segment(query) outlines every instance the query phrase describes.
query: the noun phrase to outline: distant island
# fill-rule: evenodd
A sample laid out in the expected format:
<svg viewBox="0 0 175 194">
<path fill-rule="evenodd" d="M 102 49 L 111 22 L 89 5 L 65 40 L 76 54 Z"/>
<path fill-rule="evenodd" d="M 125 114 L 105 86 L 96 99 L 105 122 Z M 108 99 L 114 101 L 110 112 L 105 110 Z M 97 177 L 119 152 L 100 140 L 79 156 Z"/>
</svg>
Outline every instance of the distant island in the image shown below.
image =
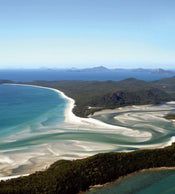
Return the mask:
<svg viewBox="0 0 175 194">
<path fill-rule="evenodd" d="M 104 66 L 95 66 L 97 67 L 87 68 L 80 69 L 76 68 L 68 69 L 65 71 L 70 72 L 109 72 L 124 71 L 142 72 L 147 72 L 153 74 L 161 74 L 168 75 L 175 74 L 175 71 L 162 69 L 163 68 L 153 69 L 145 69 L 141 68 L 135 69 L 130 69 L 114 68 L 107 68 Z"/>
<path fill-rule="evenodd" d="M 103 66 L 99 66 L 91 68 L 79 69 L 69 69 L 66 71 L 73 72 L 102 72 L 111 71 L 111 70 Z"/>
</svg>

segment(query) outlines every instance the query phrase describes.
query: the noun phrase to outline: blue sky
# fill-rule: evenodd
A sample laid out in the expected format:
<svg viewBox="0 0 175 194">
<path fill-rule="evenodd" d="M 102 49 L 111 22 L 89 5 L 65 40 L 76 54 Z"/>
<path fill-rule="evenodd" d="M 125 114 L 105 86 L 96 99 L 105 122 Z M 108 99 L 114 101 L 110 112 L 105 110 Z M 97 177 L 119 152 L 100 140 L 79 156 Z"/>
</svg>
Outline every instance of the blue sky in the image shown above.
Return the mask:
<svg viewBox="0 0 175 194">
<path fill-rule="evenodd" d="M 155 68 L 159 67 L 171 69 L 175 67 L 175 0 L 29 0 L 0 0 L 0 68 L 22 68 L 53 67 L 61 68 L 68 67 L 91 67 L 99 65 L 103 65 L 107 67 L 126 68 L 135 68 L 139 67 L 146 68 Z"/>
</svg>

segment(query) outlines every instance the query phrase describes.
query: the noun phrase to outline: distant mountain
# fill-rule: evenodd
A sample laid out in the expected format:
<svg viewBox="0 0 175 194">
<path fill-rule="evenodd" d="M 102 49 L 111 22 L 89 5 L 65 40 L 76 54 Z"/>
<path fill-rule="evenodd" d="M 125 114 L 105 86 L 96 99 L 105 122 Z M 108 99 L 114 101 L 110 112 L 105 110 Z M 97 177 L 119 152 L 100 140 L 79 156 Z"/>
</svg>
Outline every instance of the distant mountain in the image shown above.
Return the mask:
<svg viewBox="0 0 175 194">
<path fill-rule="evenodd" d="M 160 68 L 158 69 L 153 71 L 150 73 L 157 74 L 175 74 L 175 72 L 169 70 L 165 70 Z"/>
<path fill-rule="evenodd" d="M 118 68 L 111 68 L 113 69 L 108 69 L 112 72 L 130 72 L 131 70 L 132 69 L 128 69 Z"/>
<path fill-rule="evenodd" d="M 175 74 L 175 72 L 169 70 L 165 70 L 160 68 L 156 69 L 149 69 L 137 68 L 139 69 L 134 69 L 131 71 L 138 72 L 149 72 L 153 74 L 163 74 L 167 75 L 171 74 Z"/>
<path fill-rule="evenodd" d="M 151 72 L 153 70 L 149 69 L 137 68 L 139 69 L 132 69 L 132 71 L 137 72 Z"/>
<path fill-rule="evenodd" d="M 103 66 L 98 66 L 96 67 L 91 68 L 79 69 L 72 69 L 66 70 L 69 72 L 104 72 L 109 71 L 111 70 Z"/>
<path fill-rule="evenodd" d="M 146 69 L 142 68 L 132 69 L 126 69 L 118 68 L 110 69 L 103 66 L 98 66 L 96 67 L 90 68 L 86 68 L 82 69 L 72 68 L 65 71 L 70 72 L 109 72 L 124 71 L 128 72 L 126 71 L 138 72 L 143 73 L 145 72 L 153 74 L 162 74 L 166 75 L 175 74 L 175 70 L 174 72 L 169 70 L 165 70 L 160 68 L 156 69 Z"/>
</svg>

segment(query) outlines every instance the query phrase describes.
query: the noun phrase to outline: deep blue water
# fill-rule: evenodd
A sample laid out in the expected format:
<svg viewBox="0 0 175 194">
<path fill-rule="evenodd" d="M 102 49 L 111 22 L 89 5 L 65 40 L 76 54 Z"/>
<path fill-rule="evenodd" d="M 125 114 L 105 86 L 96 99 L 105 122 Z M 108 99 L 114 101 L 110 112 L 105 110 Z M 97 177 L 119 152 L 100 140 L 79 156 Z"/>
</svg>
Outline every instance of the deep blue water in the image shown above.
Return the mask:
<svg viewBox="0 0 175 194">
<path fill-rule="evenodd" d="M 6 79 L 14 81 L 25 81 L 44 80 L 48 81 L 59 80 L 81 80 L 88 81 L 93 80 L 104 81 L 108 80 L 119 81 L 128 78 L 135 78 L 147 81 L 157 80 L 166 77 L 171 77 L 175 74 L 168 74 L 170 75 L 162 74 L 155 74 L 147 72 L 136 72 L 129 70 L 125 70 L 108 72 L 69 72 L 61 70 L 0 70 L 0 79 Z"/>
</svg>

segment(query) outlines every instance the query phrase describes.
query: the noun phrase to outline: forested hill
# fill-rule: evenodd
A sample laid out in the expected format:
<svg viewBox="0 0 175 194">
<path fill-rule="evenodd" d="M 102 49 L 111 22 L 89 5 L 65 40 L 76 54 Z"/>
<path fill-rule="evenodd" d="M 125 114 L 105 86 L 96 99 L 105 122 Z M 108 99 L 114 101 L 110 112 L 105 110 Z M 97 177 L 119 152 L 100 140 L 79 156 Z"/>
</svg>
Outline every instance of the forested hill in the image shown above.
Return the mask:
<svg viewBox="0 0 175 194">
<path fill-rule="evenodd" d="M 155 104 L 162 103 L 160 102 L 175 100 L 175 77 L 171 77 L 173 78 L 168 78 L 156 81 L 148 82 L 131 78 L 121 81 L 103 81 L 105 82 L 97 81 L 38 81 L 28 82 L 25 84 L 29 84 L 49 87 L 58 89 L 62 91 L 67 95 L 72 98 L 76 100 L 76 106 L 73 111 L 78 116 L 85 117 L 89 114 L 95 111 L 107 108 L 114 108 L 122 106 L 132 105 Z M 5 84 L 9 81 L 5 80 Z"/>
<path fill-rule="evenodd" d="M 154 86 L 155 87 L 156 87 L 168 93 L 173 96 L 175 96 L 175 76 L 171 78 L 166 78 L 159 80 L 151 82 Z"/>
<path fill-rule="evenodd" d="M 122 176 L 144 169 L 159 167 L 175 167 L 175 143 L 174 145 L 165 148 L 149 150 L 141 150 L 132 152 L 124 153 L 103 153 L 92 156 L 85 159 L 73 160 L 74 161 L 62 160 L 58 161 L 51 165 L 46 171 L 38 172 L 34 173 L 29 176 L 19 178 L 0 182 L 0 193 L 5 194 L 37 194 L 35 193 L 41 194 L 45 193 L 50 194 L 76 194 L 82 191 L 86 191 L 92 185 L 103 184 L 114 180 Z"/>
<path fill-rule="evenodd" d="M 31 84 L 40 85 L 54 88 L 58 89 L 62 91 L 67 95 L 72 98 L 76 100 L 76 106 L 74 109 L 74 113 L 78 116 L 86 117 L 89 114 L 95 111 L 100 110 L 106 108 L 114 108 L 122 106 L 132 105 L 155 104 L 162 103 L 160 102 L 175 100 L 175 92 L 174 83 L 175 77 L 167 79 L 154 82 L 147 82 L 139 80 L 132 78 L 121 81 L 115 82 L 117 81 L 107 81 L 103 82 L 99 81 L 50 81 L 52 82 L 44 81 L 36 81 L 29 83 Z"/>
</svg>

